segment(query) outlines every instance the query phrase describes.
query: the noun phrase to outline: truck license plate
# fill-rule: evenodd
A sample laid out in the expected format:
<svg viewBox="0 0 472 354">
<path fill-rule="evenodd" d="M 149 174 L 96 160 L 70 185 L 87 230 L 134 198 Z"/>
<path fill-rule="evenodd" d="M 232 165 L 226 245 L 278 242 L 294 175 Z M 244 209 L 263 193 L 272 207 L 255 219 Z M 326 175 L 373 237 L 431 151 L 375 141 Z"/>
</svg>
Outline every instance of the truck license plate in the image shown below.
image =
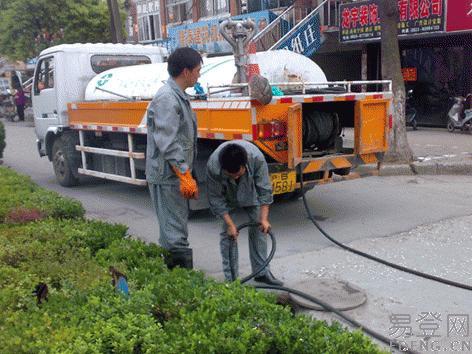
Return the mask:
<svg viewBox="0 0 472 354">
<path fill-rule="evenodd" d="M 272 173 L 271 176 L 272 187 L 273 189 L 273 194 L 280 194 L 292 192 L 296 186 L 296 171 L 290 171 L 288 172 Z"/>
</svg>

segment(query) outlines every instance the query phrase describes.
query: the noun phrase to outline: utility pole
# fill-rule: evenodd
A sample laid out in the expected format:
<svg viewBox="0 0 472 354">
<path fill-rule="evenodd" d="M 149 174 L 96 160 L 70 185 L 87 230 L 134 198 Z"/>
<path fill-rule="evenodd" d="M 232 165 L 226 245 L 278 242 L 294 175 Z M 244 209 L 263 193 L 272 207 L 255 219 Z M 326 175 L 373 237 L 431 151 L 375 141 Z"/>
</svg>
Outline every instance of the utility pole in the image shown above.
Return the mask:
<svg viewBox="0 0 472 354">
<path fill-rule="evenodd" d="M 112 37 L 112 42 L 115 43 L 123 43 L 122 28 L 122 26 L 120 14 L 118 5 L 117 0 L 107 0 L 108 7 L 110 16 L 110 30 Z"/>
</svg>

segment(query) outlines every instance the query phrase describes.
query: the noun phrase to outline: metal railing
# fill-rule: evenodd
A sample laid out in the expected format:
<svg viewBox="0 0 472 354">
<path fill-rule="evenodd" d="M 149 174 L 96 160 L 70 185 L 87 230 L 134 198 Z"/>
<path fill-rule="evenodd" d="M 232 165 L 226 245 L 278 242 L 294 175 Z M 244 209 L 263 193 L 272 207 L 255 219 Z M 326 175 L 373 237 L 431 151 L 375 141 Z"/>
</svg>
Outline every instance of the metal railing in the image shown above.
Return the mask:
<svg viewBox="0 0 472 354">
<path fill-rule="evenodd" d="M 295 6 L 291 5 L 286 9 L 274 20 L 266 27 L 262 31 L 258 32 L 252 40 L 256 45 L 257 51 L 266 51 L 284 35 L 290 28 L 294 26 L 296 18 L 295 15 Z"/>
<path fill-rule="evenodd" d="M 82 168 L 78 168 L 78 172 L 85 175 L 132 184 L 141 186 L 145 186 L 147 183 L 145 179 L 137 178 L 136 171 L 135 160 L 145 160 L 145 152 L 134 152 L 135 147 L 133 138 L 133 134 L 129 133 L 128 136 L 128 150 L 116 150 L 100 148 L 85 145 L 85 136 L 83 130 L 79 130 L 79 145 L 76 145 L 76 150 L 80 151 L 82 162 Z M 114 173 L 109 173 L 88 169 L 87 162 L 86 153 L 110 156 L 121 158 L 128 158 L 131 177 L 125 176 Z"/>
<path fill-rule="evenodd" d="M 340 6 L 341 3 L 342 5 L 343 0 L 329 0 L 328 4 L 327 5 L 320 14 L 320 18 L 322 15 L 322 20 L 321 22 L 323 26 L 330 28 L 337 27 L 335 28 L 339 27 L 340 14 L 339 10 Z"/>
<path fill-rule="evenodd" d="M 271 50 L 278 49 L 278 46 L 291 36 L 297 31 L 304 25 L 311 20 L 313 16 L 315 16 L 319 15 L 320 9 L 323 9 L 325 5 L 329 3 L 330 0 L 325 0 L 312 11 L 299 22 L 294 26 L 281 38 L 267 50 Z"/>
<path fill-rule="evenodd" d="M 321 92 L 316 94 L 328 94 L 330 95 L 367 92 L 374 93 L 392 93 L 392 80 L 373 80 L 371 81 L 340 81 L 318 82 L 302 82 L 304 81 L 296 82 L 291 81 L 289 82 L 271 82 L 270 85 L 280 87 L 288 87 L 292 86 L 302 93 L 300 94 L 305 94 L 307 90 L 319 89 Z M 211 99 L 213 95 L 218 94 L 223 92 L 239 90 L 243 88 L 248 88 L 250 84 L 244 83 L 234 83 L 236 84 L 218 85 L 207 85 L 208 98 Z M 244 96 L 234 96 L 230 97 L 218 97 L 218 99 L 233 98 L 240 98 Z M 359 87 L 359 91 L 353 91 L 353 87 Z M 378 86 L 382 87 L 381 91 L 378 91 Z M 370 90 L 374 85 L 375 87 L 372 92 Z M 361 90 L 364 88 L 368 89 L 365 91 Z M 212 89 L 219 89 L 216 91 L 212 91 Z"/>
<path fill-rule="evenodd" d="M 284 37 L 295 31 L 317 14 L 320 18 L 320 23 L 323 28 L 331 28 L 339 26 L 339 5 L 342 0 L 325 0 L 312 11 L 310 9 L 298 7 L 296 2 L 284 10 L 280 15 L 261 31 L 256 34 L 252 41 L 256 44 L 257 51 L 272 50 L 276 48 L 275 44 L 281 42 Z"/>
<path fill-rule="evenodd" d="M 30 88 L 31 88 L 31 87 L 33 83 L 33 77 L 29 78 L 28 80 L 24 81 L 22 85 L 24 90 L 26 90 Z"/>
</svg>

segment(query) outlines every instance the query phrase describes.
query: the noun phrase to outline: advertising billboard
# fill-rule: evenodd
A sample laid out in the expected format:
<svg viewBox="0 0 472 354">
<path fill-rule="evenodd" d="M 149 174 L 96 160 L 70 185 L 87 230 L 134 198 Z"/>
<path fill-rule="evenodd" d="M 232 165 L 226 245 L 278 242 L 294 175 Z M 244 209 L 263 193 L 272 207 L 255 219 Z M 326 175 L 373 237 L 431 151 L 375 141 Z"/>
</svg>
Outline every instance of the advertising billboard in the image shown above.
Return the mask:
<svg viewBox="0 0 472 354">
<path fill-rule="evenodd" d="M 284 49 L 293 51 L 297 53 L 302 54 L 309 57 L 320 48 L 322 42 L 320 28 L 320 21 L 318 16 L 314 16 L 307 21 L 300 28 L 278 45 L 277 49 Z"/>
<path fill-rule="evenodd" d="M 446 28 L 447 32 L 462 31 L 472 31 L 472 0 L 447 0 L 447 24 Z"/>
<path fill-rule="evenodd" d="M 340 4 L 340 11 L 341 15 L 340 24 L 340 41 L 344 42 L 356 40 L 375 39 L 380 38 L 381 34 L 381 21 L 379 13 L 379 0 L 370 0 L 346 4 Z M 444 15 L 445 11 L 444 0 L 397 0 L 399 12 L 398 33 L 400 35 L 418 34 L 431 32 L 444 31 Z"/>
<path fill-rule="evenodd" d="M 170 42 L 170 49 L 173 50 L 178 47 L 188 46 L 200 51 L 207 53 L 232 53 L 232 49 L 230 45 L 222 36 L 219 32 L 219 23 L 227 18 L 221 19 L 214 19 L 176 26 L 168 26 L 167 29 Z M 231 17 L 233 20 L 238 20 L 250 18 L 255 22 L 258 30 L 259 31 L 266 27 L 272 21 L 277 17 L 272 11 L 265 10 L 257 12 Z"/>
</svg>

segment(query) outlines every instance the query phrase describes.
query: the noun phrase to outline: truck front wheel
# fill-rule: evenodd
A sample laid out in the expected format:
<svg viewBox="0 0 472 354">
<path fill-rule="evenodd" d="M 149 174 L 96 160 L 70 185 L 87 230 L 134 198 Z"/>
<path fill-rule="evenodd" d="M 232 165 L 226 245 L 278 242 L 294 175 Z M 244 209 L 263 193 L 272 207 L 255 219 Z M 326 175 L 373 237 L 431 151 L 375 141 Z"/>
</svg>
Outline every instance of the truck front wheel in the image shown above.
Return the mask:
<svg viewBox="0 0 472 354">
<path fill-rule="evenodd" d="M 78 178 L 74 174 L 73 170 L 74 166 L 71 157 L 75 152 L 75 146 L 70 136 L 64 135 L 55 140 L 53 145 L 52 152 L 52 161 L 55 174 L 56 178 L 60 185 L 67 187 L 74 186 L 78 184 Z"/>
</svg>

